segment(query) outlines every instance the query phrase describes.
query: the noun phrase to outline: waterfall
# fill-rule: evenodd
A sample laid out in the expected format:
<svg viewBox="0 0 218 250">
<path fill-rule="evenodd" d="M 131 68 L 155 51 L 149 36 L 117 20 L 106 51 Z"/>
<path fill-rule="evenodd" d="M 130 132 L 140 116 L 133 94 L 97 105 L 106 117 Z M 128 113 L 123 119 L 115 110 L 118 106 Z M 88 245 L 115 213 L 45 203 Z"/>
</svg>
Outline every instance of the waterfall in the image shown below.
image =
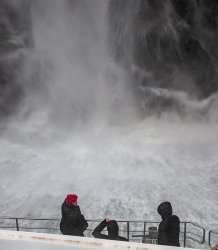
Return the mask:
<svg viewBox="0 0 218 250">
<path fill-rule="evenodd" d="M 217 109 L 217 46 L 216 19 L 212 14 L 216 6 L 205 1 L 188 1 L 110 0 L 0 0 L 0 29 L 3 34 L 0 39 L 0 85 L 1 89 L 0 108 L 1 127 L 0 156 L 1 193 L 0 206 L 2 215 L 42 217 L 60 217 L 60 207 L 66 193 L 78 193 L 81 209 L 86 217 L 93 218 L 107 217 L 117 219 L 159 219 L 156 209 L 160 202 L 167 200 L 172 202 L 175 213 L 183 220 L 192 220 L 211 228 L 216 227 L 217 214 L 214 208 L 218 206 L 217 201 L 217 154 L 218 150 Z"/>
</svg>

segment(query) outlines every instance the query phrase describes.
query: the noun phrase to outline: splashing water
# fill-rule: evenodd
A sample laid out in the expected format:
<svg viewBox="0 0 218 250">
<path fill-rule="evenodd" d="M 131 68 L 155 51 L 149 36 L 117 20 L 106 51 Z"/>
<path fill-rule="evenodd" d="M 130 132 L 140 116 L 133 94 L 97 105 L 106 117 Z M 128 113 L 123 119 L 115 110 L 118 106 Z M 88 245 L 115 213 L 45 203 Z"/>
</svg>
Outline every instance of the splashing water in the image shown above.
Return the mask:
<svg viewBox="0 0 218 250">
<path fill-rule="evenodd" d="M 140 86 L 143 99 L 141 107 L 148 116 L 142 116 L 132 84 L 133 79 L 123 66 L 114 60 L 108 48 L 108 1 L 96 0 L 59 1 L 55 0 L 36 0 L 31 2 L 31 18 L 33 46 L 18 49 L 24 58 L 19 81 L 23 91 L 23 98 L 18 111 L 5 121 L 1 134 L 0 150 L 1 196 L 0 205 L 2 215 L 19 216 L 60 217 L 60 206 L 66 194 L 73 192 L 79 194 L 79 203 L 85 216 L 91 218 L 111 217 L 117 219 L 159 219 L 156 209 L 160 202 L 167 200 L 171 201 L 175 212 L 183 220 L 192 220 L 210 228 L 215 228 L 218 217 L 215 209 L 218 205 L 217 161 L 218 144 L 216 139 L 218 135 L 217 123 L 217 97 L 215 93 L 203 100 L 199 100 L 183 90 L 167 89 L 157 86 Z"/>
</svg>

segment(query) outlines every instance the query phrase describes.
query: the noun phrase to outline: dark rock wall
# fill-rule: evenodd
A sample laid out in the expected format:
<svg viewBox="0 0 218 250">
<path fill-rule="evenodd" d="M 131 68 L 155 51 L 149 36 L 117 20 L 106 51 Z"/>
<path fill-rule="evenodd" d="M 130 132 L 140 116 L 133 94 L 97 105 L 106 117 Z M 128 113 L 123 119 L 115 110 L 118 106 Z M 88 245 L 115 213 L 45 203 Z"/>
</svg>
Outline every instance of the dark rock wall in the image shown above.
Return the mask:
<svg viewBox="0 0 218 250">
<path fill-rule="evenodd" d="M 217 91 L 218 86 L 217 73 L 218 25 L 217 21 L 218 15 L 218 1 L 213 0 L 129 0 L 111 0 L 109 6 L 109 17 L 111 46 L 115 60 L 128 69 L 128 72 L 132 72 L 133 79 L 136 79 L 135 83 L 142 86 L 151 86 L 177 90 L 182 90 L 192 95 L 202 98 L 207 97 Z"/>
<path fill-rule="evenodd" d="M 20 79 L 21 79 L 20 74 L 21 74 L 22 65 L 25 59 L 24 51 L 32 46 L 31 24 L 30 15 L 30 1 L 20 0 L 14 1 L 0 0 L 0 117 L 11 114 L 18 108 L 19 103 L 22 96 L 22 89 Z"/>
</svg>

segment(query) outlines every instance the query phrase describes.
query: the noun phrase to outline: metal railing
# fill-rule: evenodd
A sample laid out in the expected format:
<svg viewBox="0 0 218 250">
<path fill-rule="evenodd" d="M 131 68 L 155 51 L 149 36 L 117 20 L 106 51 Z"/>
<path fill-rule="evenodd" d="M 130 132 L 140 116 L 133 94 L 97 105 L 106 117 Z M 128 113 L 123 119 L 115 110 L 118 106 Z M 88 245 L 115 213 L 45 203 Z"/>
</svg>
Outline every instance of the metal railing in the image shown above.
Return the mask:
<svg viewBox="0 0 218 250">
<path fill-rule="evenodd" d="M 210 230 L 208 234 L 208 243 L 210 247 L 214 247 L 212 246 L 218 243 L 218 232 L 213 230 Z"/>
<path fill-rule="evenodd" d="M 193 222 L 181 222 L 180 225 L 181 230 L 180 235 L 180 242 L 183 247 L 186 247 L 188 239 L 189 240 L 199 244 L 203 244 L 205 241 L 205 235 L 206 231 L 205 228 L 198 224 Z M 138 222 L 139 223 L 143 223 L 143 228 L 140 232 L 138 231 L 133 230 L 133 231 L 130 230 L 131 233 L 141 233 L 142 234 L 135 235 L 133 234 L 132 237 L 134 238 L 138 237 L 142 239 L 141 242 L 143 243 L 147 243 L 156 244 L 157 242 L 157 232 L 155 229 L 155 227 L 157 231 L 158 226 L 160 222 L 154 221 L 140 221 L 142 222 Z M 138 223 L 136 222 L 136 221 L 131 221 L 134 223 Z"/>
<path fill-rule="evenodd" d="M 7 217 L 3 216 L 5 217 L 0 217 L 0 229 L 14 230 L 19 231 L 31 231 L 51 233 L 56 233 L 60 234 L 59 224 L 61 219 L 45 219 L 33 218 L 11 217 Z M 160 222 L 158 221 L 123 221 L 118 221 L 120 230 L 119 231 L 119 235 L 126 237 L 129 241 L 133 241 L 145 243 L 157 244 L 157 229 Z M 193 222 L 181 222 L 180 225 L 181 230 L 180 235 L 180 242 L 185 248 L 188 240 L 190 244 L 192 243 L 203 244 L 205 241 L 205 228 Z M 85 233 L 85 236 L 90 237 L 92 236 L 92 232 L 101 220 L 86 220 L 89 222 L 89 226 Z M 217 234 L 217 232 L 211 231 L 210 235 L 214 234 L 213 233 Z"/>
</svg>

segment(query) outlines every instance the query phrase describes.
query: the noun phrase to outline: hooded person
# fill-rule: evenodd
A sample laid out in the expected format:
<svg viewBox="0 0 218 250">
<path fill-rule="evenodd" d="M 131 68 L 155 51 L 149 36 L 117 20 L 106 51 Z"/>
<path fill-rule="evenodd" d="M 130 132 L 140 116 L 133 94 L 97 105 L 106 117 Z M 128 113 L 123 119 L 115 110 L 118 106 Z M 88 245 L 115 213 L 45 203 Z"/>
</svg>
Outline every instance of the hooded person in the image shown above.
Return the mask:
<svg viewBox="0 0 218 250">
<path fill-rule="evenodd" d="M 63 203 L 61 208 L 62 216 L 60 224 L 60 229 L 62 233 L 62 234 L 66 235 L 83 236 L 84 236 L 83 232 L 85 231 L 88 226 L 88 224 L 84 217 L 81 213 L 80 209 L 77 203 L 78 196 L 74 194 L 68 194 Z"/>
<path fill-rule="evenodd" d="M 179 240 L 180 230 L 180 222 L 179 218 L 175 215 L 173 215 L 173 211 L 172 208 L 171 203 L 166 201 L 167 202 L 164 202 L 159 205 L 157 210 L 158 212 L 161 216 L 162 220 L 160 224 L 159 223 L 158 234 L 158 244 L 161 245 L 176 246 L 180 246 Z"/>
<path fill-rule="evenodd" d="M 123 237 L 119 236 L 119 228 L 117 222 L 114 220 L 104 219 L 94 230 L 92 234 L 95 238 L 105 239 L 112 240 L 124 241 L 128 241 L 129 240 Z M 101 233 L 102 231 L 105 227 L 107 227 L 108 235 L 103 234 Z"/>
</svg>

